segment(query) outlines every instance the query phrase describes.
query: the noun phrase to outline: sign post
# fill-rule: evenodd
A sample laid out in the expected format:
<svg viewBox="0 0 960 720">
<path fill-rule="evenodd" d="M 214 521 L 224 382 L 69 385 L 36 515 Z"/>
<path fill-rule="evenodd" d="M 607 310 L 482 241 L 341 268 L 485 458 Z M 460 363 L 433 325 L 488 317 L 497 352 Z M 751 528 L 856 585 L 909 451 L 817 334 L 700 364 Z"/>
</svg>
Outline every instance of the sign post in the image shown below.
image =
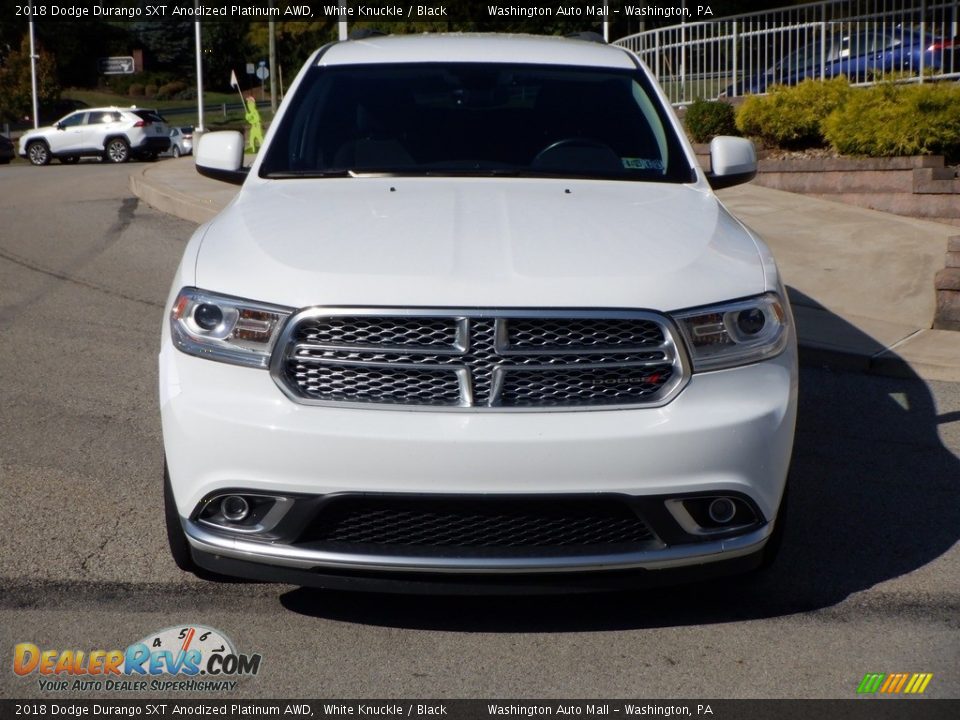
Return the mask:
<svg viewBox="0 0 960 720">
<path fill-rule="evenodd" d="M 117 56 L 113 57 L 107 57 L 99 58 L 98 63 L 98 67 L 100 74 L 108 75 L 123 74 L 133 74 L 135 69 L 135 64 L 133 56 Z"/>
<path fill-rule="evenodd" d="M 256 76 L 261 82 L 261 100 L 265 100 L 264 82 L 269 75 L 269 72 L 266 61 L 261 60 L 256 70 Z"/>
</svg>

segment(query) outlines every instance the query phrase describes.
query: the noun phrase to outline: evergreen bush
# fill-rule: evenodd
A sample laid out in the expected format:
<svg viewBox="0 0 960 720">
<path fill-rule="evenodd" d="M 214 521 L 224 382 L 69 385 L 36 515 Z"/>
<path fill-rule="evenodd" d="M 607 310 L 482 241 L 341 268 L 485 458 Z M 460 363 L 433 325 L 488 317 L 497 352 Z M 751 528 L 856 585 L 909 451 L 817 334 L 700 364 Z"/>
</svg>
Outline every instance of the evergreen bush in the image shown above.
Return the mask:
<svg viewBox="0 0 960 720">
<path fill-rule="evenodd" d="M 824 82 L 808 79 L 795 86 L 773 85 L 766 96 L 749 96 L 736 113 L 736 127 L 745 135 L 757 138 L 768 144 L 786 148 L 803 148 L 821 146 L 824 142 L 821 126 L 830 113 L 844 104 L 853 91 L 845 77 L 841 76 Z"/>
<path fill-rule="evenodd" d="M 896 85 L 886 83 L 859 91 L 852 94 L 844 105 L 834 110 L 823 124 L 825 138 L 838 153 L 875 157 L 944 154 L 949 162 L 960 162 L 960 86 L 954 83 L 928 83 L 921 85 Z"/>
<path fill-rule="evenodd" d="M 694 142 L 701 143 L 709 142 L 712 138 L 721 135 L 739 135 L 735 121 L 735 113 L 733 107 L 727 103 L 698 99 L 687 107 L 684 122 L 690 136 Z"/>
</svg>

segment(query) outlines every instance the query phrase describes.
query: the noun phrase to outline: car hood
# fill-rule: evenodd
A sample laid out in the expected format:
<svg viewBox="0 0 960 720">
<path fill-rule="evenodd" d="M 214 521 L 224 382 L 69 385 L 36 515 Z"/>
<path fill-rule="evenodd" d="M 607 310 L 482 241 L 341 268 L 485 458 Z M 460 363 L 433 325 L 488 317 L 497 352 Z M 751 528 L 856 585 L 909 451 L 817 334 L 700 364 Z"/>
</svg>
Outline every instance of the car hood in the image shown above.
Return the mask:
<svg viewBox="0 0 960 720">
<path fill-rule="evenodd" d="M 450 307 L 619 307 L 670 310 L 751 295 L 766 290 L 758 244 L 711 193 L 680 184 L 566 180 L 361 177 L 357 178 L 265 181 L 252 177 L 231 205 L 208 225 L 197 257 L 195 285 L 208 290 L 293 307 L 325 305 L 445 306 Z"/>
<path fill-rule="evenodd" d="M 22 134 L 19 141 L 22 146 L 26 141 L 35 137 L 41 136 L 56 130 L 56 127 L 52 126 L 42 126 L 35 129 L 30 129 Z"/>
</svg>

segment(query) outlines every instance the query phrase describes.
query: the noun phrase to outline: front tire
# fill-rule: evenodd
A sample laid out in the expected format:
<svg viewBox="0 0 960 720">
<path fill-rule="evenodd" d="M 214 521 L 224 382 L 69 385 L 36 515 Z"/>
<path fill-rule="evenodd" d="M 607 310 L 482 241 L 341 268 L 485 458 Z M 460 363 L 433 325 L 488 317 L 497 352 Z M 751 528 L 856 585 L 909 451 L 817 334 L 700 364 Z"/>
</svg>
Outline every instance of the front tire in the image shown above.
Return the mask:
<svg viewBox="0 0 960 720">
<path fill-rule="evenodd" d="M 128 143 L 122 138 L 114 138 L 108 142 L 105 148 L 104 157 L 106 161 L 118 164 L 127 162 L 130 157 L 130 151 Z"/>
<path fill-rule="evenodd" d="M 29 160 L 34 166 L 41 166 L 49 164 L 51 157 L 49 148 L 45 142 L 41 141 L 34 141 L 29 143 L 26 149 L 26 153 Z"/>
</svg>

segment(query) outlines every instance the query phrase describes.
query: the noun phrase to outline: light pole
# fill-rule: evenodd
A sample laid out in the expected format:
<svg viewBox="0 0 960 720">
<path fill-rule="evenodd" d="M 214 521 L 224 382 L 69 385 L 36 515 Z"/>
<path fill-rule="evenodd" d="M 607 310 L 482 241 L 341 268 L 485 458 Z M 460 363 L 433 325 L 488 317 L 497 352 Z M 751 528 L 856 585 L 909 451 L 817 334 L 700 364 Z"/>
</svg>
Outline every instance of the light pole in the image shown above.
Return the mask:
<svg viewBox="0 0 960 720">
<path fill-rule="evenodd" d="M 268 22 L 269 40 L 269 74 L 270 90 L 271 112 L 275 116 L 277 109 L 276 76 L 277 76 L 276 65 L 275 21 L 271 18 Z M 270 0 L 269 6 L 272 12 L 274 5 L 274 0 Z"/>
<path fill-rule="evenodd" d="M 39 127 L 38 116 L 38 99 L 37 86 L 36 63 L 38 57 L 35 51 L 34 24 L 33 19 L 33 0 L 30 0 L 29 40 L 30 46 L 31 82 L 32 104 L 32 117 L 34 130 Z"/>
<path fill-rule="evenodd" d="M 202 55 L 201 24 L 199 18 L 199 10 L 197 0 L 195 0 L 195 8 L 197 11 L 195 23 L 196 68 L 197 82 L 198 123 L 196 129 L 200 133 L 204 132 L 203 124 L 204 120 L 203 82 L 202 69 Z"/>
</svg>

